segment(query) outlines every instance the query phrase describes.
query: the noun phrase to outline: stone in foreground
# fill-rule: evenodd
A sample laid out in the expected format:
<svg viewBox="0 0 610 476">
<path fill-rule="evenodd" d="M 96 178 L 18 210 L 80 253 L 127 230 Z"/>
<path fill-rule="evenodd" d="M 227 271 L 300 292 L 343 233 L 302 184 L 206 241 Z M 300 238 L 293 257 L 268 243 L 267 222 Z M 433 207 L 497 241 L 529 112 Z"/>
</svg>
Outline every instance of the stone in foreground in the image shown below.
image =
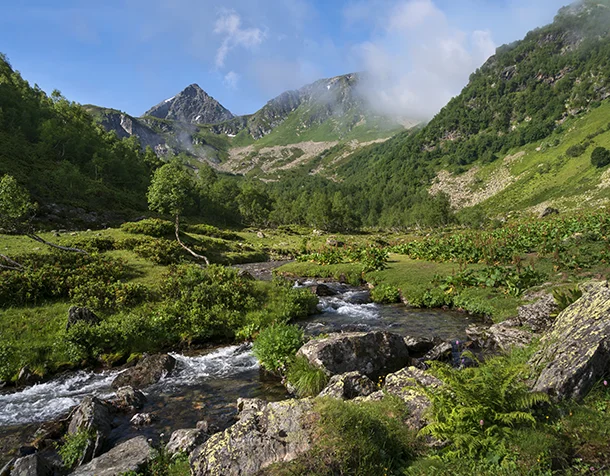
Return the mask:
<svg viewBox="0 0 610 476">
<path fill-rule="evenodd" d="M 190 454 L 196 447 L 201 445 L 208 439 L 208 435 L 203 431 L 199 429 L 181 429 L 173 432 L 169 441 L 166 447 L 167 452 L 171 455 L 178 453 Z"/>
<path fill-rule="evenodd" d="M 311 420 L 315 417 L 311 400 L 303 399 L 269 403 L 258 400 L 252 405 L 243 402 L 244 411 L 240 416 L 240 420 L 225 431 L 215 434 L 193 452 L 190 459 L 192 474 L 196 476 L 242 476 L 255 474 L 262 469 L 274 463 L 291 461 L 311 448 Z"/>
<path fill-rule="evenodd" d="M 367 377 L 357 372 L 351 372 L 343 374 L 332 376 L 326 387 L 320 392 L 319 397 L 327 397 L 345 400 L 350 400 L 357 397 L 367 396 L 373 393 L 377 390 L 375 383 Z"/>
<path fill-rule="evenodd" d="M 118 476 L 130 472 L 137 472 L 154 457 L 155 452 L 144 437 L 140 436 L 125 442 L 117 446 L 108 452 L 94 459 L 89 463 L 76 469 L 73 476 Z"/>
<path fill-rule="evenodd" d="M 81 465 L 90 461 L 95 457 L 100 455 L 103 451 L 105 442 L 111 431 L 111 417 L 109 409 L 107 405 L 96 397 L 89 396 L 85 398 L 72 414 L 68 428 L 68 433 L 72 435 L 76 434 L 81 431 L 91 432 L 92 435 L 87 442 L 87 444 L 77 464 Z"/>
<path fill-rule="evenodd" d="M 311 364 L 322 369 L 328 376 L 356 371 L 374 380 L 380 376 L 401 369 L 410 363 L 409 353 L 403 337 L 397 334 L 386 332 L 376 331 L 367 333 L 342 333 L 323 339 L 309 341 L 298 351 L 297 355 L 307 358 Z"/>
<path fill-rule="evenodd" d="M 593 283 L 583 287 L 584 295 L 558 315 L 551 329 L 541 340 L 541 351 L 535 355 L 531 362 L 535 368 L 542 368 L 533 390 L 546 392 L 558 399 L 573 398 L 583 398 L 598 380 L 610 373 L 610 289 L 607 282 Z"/>
<path fill-rule="evenodd" d="M 10 472 L 11 476 L 51 476 L 53 473 L 52 469 L 36 453 L 16 460 L 13 467 L 12 471 Z"/>
</svg>

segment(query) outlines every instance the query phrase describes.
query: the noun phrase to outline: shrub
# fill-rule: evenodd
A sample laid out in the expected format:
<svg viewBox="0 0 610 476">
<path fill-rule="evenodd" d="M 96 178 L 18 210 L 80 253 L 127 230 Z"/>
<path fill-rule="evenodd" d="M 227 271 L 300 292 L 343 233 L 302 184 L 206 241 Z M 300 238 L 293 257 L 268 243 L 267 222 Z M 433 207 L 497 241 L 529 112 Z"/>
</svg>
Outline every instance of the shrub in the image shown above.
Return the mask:
<svg viewBox="0 0 610 476">
<path fill-rule="evenodd" d="M 141 234 L 159 238 L 174 234 L 175 230 L 175 226 L 172 222 L 155 218 L 149 218 L 151 219 L 146 219 L 136 222 L 129 222 L 121 224 L 121 229 L 127 233 L 136 234 Z"/>
<path fill-rule="evenodd" d="M 77 286 L 70 290 L 70 297 L 73 303 L 80 306 L 84 306 L 92 308 L 96 310 L 102 310 L 114 312 L 132 307 L 147 301 L 150 295 L 147 287 L 143 284 L 115 282 L 110 283 L 94 281 Z"/>
<path fill-rule="evenodd" d="M 64 438 L 62 444 L 58 446 L 58 452 L 65 467 L 69 469 L 73 468 L 82 455 L 90 440 L 95 438 L 95 432 L 88 430 L 80 430 L 74 434 L 67 434 Z"/>
<path fill-rule="evenodd" d="M 610 164 L 610 150 L 603 147 L 598 147 L 594 149 L 591 155 L 591 161 L 592 165 L 598 168 L 604 167 Z"/>
<path fill-rule="evenodd" d="M 253 350 L 254 354 L 259 360 L 262 367 L 271 372 L 277 373 L 281 373 L 285 372 L 287 366 L 298 350 L 304 344 L 304 337 L 302 329 L 294 325 L 279 323 L 266 328 L 261 331 L 254 342 Z"/>
<path fill-rule="evenodd" d="M 578 144 L 570 147 L 566 150 L 566 154 L 568 157 L 575 158 L 580 156 L 585 152 L 587 147 L 583 144 Z"/>
<path fill-rule="evenodd" d="M 371 297 L 374 302 L 384 304 L 388 304 L 400 302 L 400 293 L 399 289 L 392 285 L 386 284 L 381 284 L 372 289 L 371 293 Z"/>
<path fill-rule="evenodd" d="M 226 240 L 241 240 L 241 237 L 235 233 L 229 231 L 221 230 L 211 225 L 203 224 L 198 224 L 194 225 L 185 225 L 185 231 L 196 234 L 203 235 L 215 238 Z"/>
<path fill-rule="evenodd" d="M 142 241 L 133 248 L 133 251 L 139 256 L 160 265 L 165 265 L 176 264 L 180 262 L 184 256 L 184 252 L 182 248 L 177 242 L 163 239 Z"/>
<path fill-rule="evenodd" d="M 84 236 L 83 236 L 62 240 L 63 245 L 84 250 L 90 253 L 99 252 L 106 252 L 115 249 L 115 241 L 112 237 Z"/>
<path fill-rule="evenodd" d="M 298 397 L 313 397 L 319 394 L 328 383 L 328 377 L 322 369 L 311 364 L 307 358 L 300 356 L 289 362 L 286 377 L 288 381 L 294 388 Z"/>
</svg>

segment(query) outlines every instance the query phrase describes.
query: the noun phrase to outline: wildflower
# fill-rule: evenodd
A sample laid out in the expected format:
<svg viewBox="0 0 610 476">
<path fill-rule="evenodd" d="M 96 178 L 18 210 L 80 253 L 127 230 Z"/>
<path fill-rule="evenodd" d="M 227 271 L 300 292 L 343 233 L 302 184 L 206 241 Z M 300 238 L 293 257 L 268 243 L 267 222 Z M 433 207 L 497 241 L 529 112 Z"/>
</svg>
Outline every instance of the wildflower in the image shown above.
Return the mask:
<svg viewBox="0 0 610 476">
<path fill-rule="evenodd" d="M 482 418 L 479 423 L 481 427 L 484 425 L 484 421 Z"/>
<path fill-rule="evenodd" d="M 607 387 L 608 385 L 608 384 L 607 380 L 604 380 L 603 383 L 603 385 Z"/>
</svg>

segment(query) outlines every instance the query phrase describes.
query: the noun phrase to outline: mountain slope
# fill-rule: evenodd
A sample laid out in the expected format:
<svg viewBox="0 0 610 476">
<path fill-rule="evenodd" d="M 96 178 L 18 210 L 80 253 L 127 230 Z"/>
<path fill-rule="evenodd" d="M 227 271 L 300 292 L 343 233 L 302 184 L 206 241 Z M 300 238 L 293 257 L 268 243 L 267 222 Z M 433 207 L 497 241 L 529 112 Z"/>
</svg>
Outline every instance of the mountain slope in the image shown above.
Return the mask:
<svg viewBox="0 0 610 476">
<path fill-rule="evenodd" d="M 184 123 L 195 124 L 213 124 L 229 120 L 233 118 L 233 114 L 205 92 L 196 84 L 192 84 L 176 95 L 163 101 L 143 114 L 145 116 L 151 116 L 162 119 L 166 119 Z"/>
<path fill-rule="evenodd" d="M 555 133 L 560 141 L 571 119 L 588 113 L 610 96 L 610 0 L 588 0 L 560 10 L 552 24 L 531 32 L 521 41 L 499 48 L 494 56 L 472 75 L 469 84 L 424 128 L 415 135 L 402 134 L 376 147 L 355 154 L 340 171 L 346 185 L 357 189 L 367 198 L 360 212 L 386 225 L 412 223 L 429 200 L 428 188 L 440 170 L 461 174 L 471 167 L 493 163 L 529 144 L 534 144 L 534 150 L 546 138 Z M 544 202 L 544 197 L 540 196 L 527 206 Z"/>
</svg>

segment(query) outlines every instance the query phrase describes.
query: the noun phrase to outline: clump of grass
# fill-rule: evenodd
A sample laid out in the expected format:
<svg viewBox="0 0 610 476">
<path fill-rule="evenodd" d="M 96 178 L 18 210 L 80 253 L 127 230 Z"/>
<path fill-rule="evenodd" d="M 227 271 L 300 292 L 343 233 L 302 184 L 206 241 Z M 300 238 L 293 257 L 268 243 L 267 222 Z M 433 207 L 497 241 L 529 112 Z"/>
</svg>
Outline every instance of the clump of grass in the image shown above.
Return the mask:
<svg viewBox="0 0 610 476">
<path fill-rule="evenodd" d="M 302 397 L 310 397 L 318 395 L 328 383 L 328 377 L 323 370 L 311 364 L 307 358 L 298 355 L 288 366 L 286 379 L 295 389 L 297 396 Z"/>
</svg>

